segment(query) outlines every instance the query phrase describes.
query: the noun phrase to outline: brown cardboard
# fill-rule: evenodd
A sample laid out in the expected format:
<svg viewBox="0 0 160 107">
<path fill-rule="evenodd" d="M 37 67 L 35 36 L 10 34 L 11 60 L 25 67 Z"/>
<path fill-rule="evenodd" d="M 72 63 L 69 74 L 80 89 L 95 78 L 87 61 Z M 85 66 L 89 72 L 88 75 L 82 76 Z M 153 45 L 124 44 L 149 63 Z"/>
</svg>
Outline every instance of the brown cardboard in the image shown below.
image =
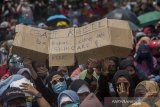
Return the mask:
<svg viewBox="0 0 160 107">
<path fill-rule="evenodd" d="M 74 33 L 74 28 L 66 28 L 68 29 L 63 29 L 55 30 L 51 32 L 49 48 L 49 65 L 52 66 L 69 66 L 74 65 L 75 57 L 75 50 Z"/>
<path fill-rule="evenodd" d="M 13 53 L 16 54 L 17 54 L 23 58 L 24 57 L 29 57 L 33 59 L 34 60 L 40 61 L 44 61 L 48 58 L 47 53 L 48 55 L 48 44 L 49 40 L 50 32 L 47 30 L 42 29 L 28 26 L 22 25 L 17 25 L 16 27 L 16 31 L 17 33 L 14 40 L 13 45 Z"/>
<path fill-rule="evenodd" d="M 17 33 L 13 44 L 14 45 L 13 49 L 13 53 L 15 53 L 21 56 L 22 57 L 29 57 L 33 59 L 34 60 L 44 60 L 49 57 L 49 65 L 52 66 L 69 66 L 73 65 L 75 61 L 75 56 L 80 64 L 86 63 L 89 58 L 99 59 L 108 57 L 113 56 L 121 57 L 125 57 L 129 55 L 132 49 L 132 43 L 133 45 L 132 36 L 132 31 L 131 31 L 127 21 L 108 19 L 104 19 L 100 20 L 81 27 L 75 28 L 71 28 L 61 29 L 50 31 L 38 28 L 31 27 L 23 25 L 17 25 L 16 29 Z"/>
<path fill-rule="evenodd" d="M 119 20 L 107 19 L 103 19 L 98 21 L 97 21 L 82 27 L 78 28 L 75 29 L 75 35 L 76 53 L 76 58 L 77 58 L 79 63 L 87 63 L 85 62 L 89 59 L 87 58 L 92 58 L 96 59 L 109 57 L 114 56 L 121 57 L 125 57 L 129 54 L 132 49 L 132 32 L 129 27 L 128 22 Z"/>
</svg>

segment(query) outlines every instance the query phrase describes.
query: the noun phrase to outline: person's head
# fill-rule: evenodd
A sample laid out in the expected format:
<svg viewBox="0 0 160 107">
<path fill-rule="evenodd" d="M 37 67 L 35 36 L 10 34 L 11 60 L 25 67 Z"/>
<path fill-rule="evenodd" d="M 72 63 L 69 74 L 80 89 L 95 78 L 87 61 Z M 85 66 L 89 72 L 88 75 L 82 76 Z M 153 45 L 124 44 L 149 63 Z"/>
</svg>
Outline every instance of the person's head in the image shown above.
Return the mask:
<svg viewBox="0 0 160 107">
<path fill-rule="evenodd" d="M 113 78 L 113 84 L 116 91 L 118 91 L 116 90 L 120 88 L 119 87 L 123 85 L 125 89 L 126 92 L 128 89 L 129 93 L 129 96 L 132 96 L 133 92 L 132 93 L 133 88 L 132 90 L 133 86 L 133 81 L 130 75 L 127 71 L 123 70 L 120 70 L 116 72 Z"/>
<path fill-rule="evenodd" d="M 45 62 L 33 62 L 32 64 L 34 69 L 39 77 L 45 78 L 48 74 L 48 70 Z"/>
<path fill-rule="evenodd" d="M 50 77 L 50 84 L 52 89 L 54 93 L 58 94 L 67 89 L 67 85 L 65 80 L 62 74 L 58 72 L 54 72 Z"/>
<path fill-rule="evenodd" d="M 24 6 L 28 6 L 29 2 L 28 4 L 28 0 L 20 0 L 21 5 Z"/>
<path fill-rule="evenodd" d="M 59 66 L 57 70 L 59 72 L 63 75 L 65 79 L 68 79 L 69 78 L 68 69 L 66 66 Z"/>
<path fill-rule="evenodd" d="M 76 92 L 78 95 L 80 99 L 80 103 L 89 95 L 90 91 L 89 86 L 88 88 L 88 83 L 86 81 L 78 79 L 78 80 L 73 81 L 70 86 L 70 89 Z"/>
<path fill-rule="evenodd" d="M 24 66 L 22 62 L 22 60 L 20 56 L 14 54 L 14 55 L 10 57 L 12 58 L 10 58 L 8 63 L 9 69 L 10 70 L 12 74 L 16 74 L 17 73 L 19 69 L 24 68 Z"/>
<path fill-rule="evenodd" d="M 107 58 L 104 60 L 102 70 L 104 75 L 107 75 L 109 73 L 112 77 L 114 75 L 117 70 L 117 68 L 118 62 L 116 57 L 110 57 L 108 58 Z"/>
<path fill-rule="evenodd" d="M 128 71 L 131 76 L 133 77 L 137 74 L 136 73 L 134 65 L 133 60 L 129 59 L 125 59 L 121 61 L 120 64 L 119 68 L 120 70 L 124 70 Z"/>
<path fill-rule="evenodd" d="M 140 44 L 137 52 L 135 56 L 135 60 L 140 64 L 143 64 L 141 63 L 145 61 L 148 65 L 150 70 L 154 69 L 153 68 L 153 61 L 151 52 L 149 47 L 148 44 Z"/>
<path fill-rule="evenodd" d="M 24 93 L 21 89 L 13 87 L 12 88 L 8 88 L 2 95 L 2 99 L 3 105 L 5 107 L 18 107 L 16 106 L 21 107 L 26 107 L 26 98 Z"/>
<path fill-rule="evenodd" d="M 158 97 L 159 92 L 159 88 L 158 84 L 154 81 L 148 80 L 144 81 L 143 81 L 138 84 L 135 89 L 135 97 L 143 97 L 148 93 L 150 92 L 153 93 L 152 97 Z"/>
<path fill-rule="evenodd" d="M 61 92 L 58 97 L 58 107 L 79 107 L 80 101 L 78 96 L 77 93 L 71 90 L 66 90 L 62 92 Z"/>
<path fill-rule="evenodd" d="M 110 73 L 115 73 L 117 71 L 117 67 L 118 61 L 116 57 L 110 57 L 108 60 L 108 69 Z"/>
</svg>

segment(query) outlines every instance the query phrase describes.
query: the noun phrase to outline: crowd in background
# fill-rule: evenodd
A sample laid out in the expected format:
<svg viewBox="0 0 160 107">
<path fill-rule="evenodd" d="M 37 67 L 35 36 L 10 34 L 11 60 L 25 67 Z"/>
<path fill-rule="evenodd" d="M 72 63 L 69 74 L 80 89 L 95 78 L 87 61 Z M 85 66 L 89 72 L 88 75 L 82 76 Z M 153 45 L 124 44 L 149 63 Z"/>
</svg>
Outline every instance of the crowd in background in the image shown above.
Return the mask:
<svg viewBox="0 0 160 107">
<path fill-rule="evenodd" d="M 85 64 L 79 65 L 77 59 L 74 66 L 59 66 L 49 67 L 47 58 L 45 62 L 40 62 L 30 58 L 31 57 L 24 58 L 12 53 L 13 40 L 16 34 L 15 28 L 17 24 L 22 24 L 39 28 L 51 30 L 62 28 L 82 26 L 101 19 L 107 17 L 107 14 L 116 9 L 120 9 L 133 12 L 137 17 L 146 13 L 155 11 L 160 12 L 160 0 L 3 0 L 0 4 L 0 107 L 160 107 L 160 93 L 159 95 L 160 78 L 160 21 L 146 26 L 142 26 L 138 23 L 133 23 L 137 26 L 139 26 L 136 30 L 132 29 L 133 35 L 134 49 L 128 57 L 124 58 L 120 58 L 115 56 L 102 59 L 98 59 L 88 58 L 88 60 Z M 115 99 L 117 100 L 126 101 L 126 102 L 122 102 L 112 103 Z M 61 19 L 55 18 L 56 15 Z M 127 102 L 132 100 L 134 102 Z"/>
</svg>

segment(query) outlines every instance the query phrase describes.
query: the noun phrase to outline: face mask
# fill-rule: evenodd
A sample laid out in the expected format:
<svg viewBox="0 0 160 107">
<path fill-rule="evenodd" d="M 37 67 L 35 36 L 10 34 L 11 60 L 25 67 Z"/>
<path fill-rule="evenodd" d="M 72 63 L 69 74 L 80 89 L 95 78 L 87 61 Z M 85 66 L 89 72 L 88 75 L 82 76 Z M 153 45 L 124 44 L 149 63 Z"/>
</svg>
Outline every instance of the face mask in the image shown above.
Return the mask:
<svg viewBox="0 0 160 107">
<path fill-rule="evenodd" d="M 141 53 L 140 56 L 141 59 L 143 60 L 147 59 L 150 55 L 149 53 Z"/>
<path fill-rule="evenodd" d="M 109 66 L 108 69 L 110 73 L 115 73 L 116 71 L 116 67 L 114 66 Z"/>
<path fill-rule="evenodd" d="M 54 92 L 58 94 L 63 91 L 67 89 L 67 85 L 65 81 L 61 82 L 56 83 L 58 84 L 52 85 L 52 89 Z"/>
<path fill-rule="evenodd" d="M 70 104 L 66 104 L 63 106 L 61 107 L 79 107 L 79 104 L 77 103 L 72 103 Z"/>
<path fill-rule="evenodd" d="M 7 70 L 6 65 L 2 65 L 1 67 L 0 65 L 0 78 L 5 74 Z"/>
</svg>

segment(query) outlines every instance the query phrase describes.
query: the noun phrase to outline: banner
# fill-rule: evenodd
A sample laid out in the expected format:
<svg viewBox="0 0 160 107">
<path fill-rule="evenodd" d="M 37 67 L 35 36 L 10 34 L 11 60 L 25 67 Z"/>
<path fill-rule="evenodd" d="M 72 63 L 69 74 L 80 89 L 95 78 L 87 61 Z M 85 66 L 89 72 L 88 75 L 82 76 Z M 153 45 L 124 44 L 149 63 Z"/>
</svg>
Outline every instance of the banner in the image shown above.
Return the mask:
<svg viewBox="0 0 160 107">
<path fill-rule="evenodd" d="M 49 44 L 50 31 L 38 28 L 28 26 L 24 25 L 17 25 L 16 28 L 16 33 L 17 33 L 14 40 L 13 45 L 13 53 L 16 54 L 17 54 L 23 58 L 24 57 L 29 57 L 33 59 L 34 60 L 41 61 L 45 61 L 48 56 L 48 46 L 49 48 L 48 42 Z"/>
<path fill-rule="evenodd" d="M 132 49 L 133 42 L 132 41 L 132 32 L 130 29 L 127 21 L 118 20 L 110 19 L 105 19 L 107 18 L 100 20 L 84 26 L 79 28 L 75 28 L 75 35 L 76 53 L 76 58 L 77 58 L 79 63 L 83 64 L 84 63 L 89 59 L 87 58 L 92 58 L 96 59 L 109 57 L 113 56 L 122 57 L 127 57 L 127 55 L 129 55 Z"/>
<path fill-rule="evenodd" d="M 23 25 L 17 25 L 16 28 L 17 33 L 13 44 L 14 45 L 13 49 L 13 53 L 15 53 L 21 56 L 22 57 L 29 57 L 35 60 L 41 61 L 46 59 L 49 58 L 49 65 L 52 66 L 69 66 L 74 65 L 75 59 L 76 57 L 77 59 L 79 64 L 83 64 L 87 62 L 88 58 L 92 58 L 96 59 L 109 57 L 112 56 L 123 57 L 127 57 L 130 53 L 133 47 L 133 39 L 132 32 L 127 21 L 108 19 L 104 19 L 100 20 L 81 27 L 75 28 L 71 28 L 61 29 L 50 31 L 38 28 L 31 27 Z"/>
</svg>

